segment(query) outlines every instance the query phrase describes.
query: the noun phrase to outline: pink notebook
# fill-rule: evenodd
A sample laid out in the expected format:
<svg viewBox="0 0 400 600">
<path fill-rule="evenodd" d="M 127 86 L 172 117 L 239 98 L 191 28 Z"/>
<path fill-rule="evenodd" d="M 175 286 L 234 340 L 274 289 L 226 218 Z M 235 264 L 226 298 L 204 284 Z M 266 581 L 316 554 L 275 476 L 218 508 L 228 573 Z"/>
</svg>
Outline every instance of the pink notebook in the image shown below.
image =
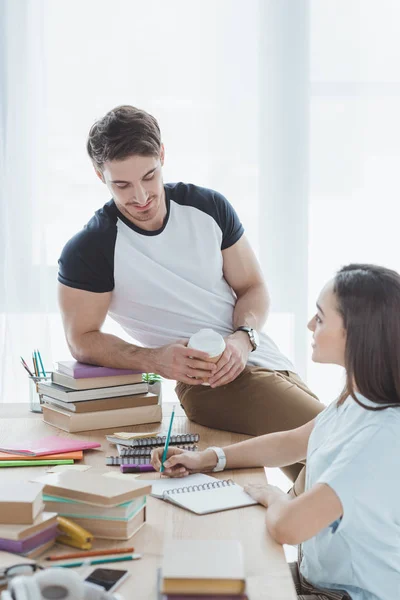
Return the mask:
<svg viewBox="0 0 400 600">
<path fill-rule="evenodd" d="M 0 451 L 13 454 L 35 456 L 47 455 L 91 449 L 101 447 L 101 444 L 97 442 L 90 442 L 82 440 L 72 439 L 55 436 L 50 436 L 36 440 L 27 441 L 0 447 Z"/>
</svg>

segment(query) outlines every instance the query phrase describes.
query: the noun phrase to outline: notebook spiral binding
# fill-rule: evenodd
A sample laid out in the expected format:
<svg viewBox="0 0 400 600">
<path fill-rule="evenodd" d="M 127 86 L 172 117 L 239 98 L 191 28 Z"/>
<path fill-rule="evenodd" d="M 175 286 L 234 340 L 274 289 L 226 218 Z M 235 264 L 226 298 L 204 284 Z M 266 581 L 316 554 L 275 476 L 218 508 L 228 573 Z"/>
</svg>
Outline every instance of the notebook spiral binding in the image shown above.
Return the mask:
<svg viewBox="0 0 400 600">
<path fill-rule="evenodd" d="M 165 444 L 166 436 L 156 436 L 158 437 L 146 438 L 140 438 L 132 440 L 131 447 L 153 446 L 151 447 L 158 446 Z M 194 443 L 199 441 L 199 434 L 177 434 L 171 436 L 169 443 L 173 445 L 181 444 Z"/>
<path fill-rule="evenodd" d="M 134 448 L 125 447 L 117 444 L 117 449 L 120 457 L 135 457 L 150 456 L 153 449 L 152 447 Z M 190 451 L 196 451 L 198 446 L 194 445 L 182 445 L 180 444 L 175 447 L 185 450 Z"/>
<path fill-rule="evenodd" d="M 230 479 L 225 480 L 220 480 L 213 482 L 206 483 L 201 485 L 185 486 L 182 487 L 164 491 L 162 496 L 176 494 L 181 494 L 189 492 L 208 491 L 206 490 L 219 489 L 229 487 L 235 485 L 234 481 Z"/>
<path fill-rule="evenodd" d="M 141 449 L 128 449 L 131 451 L 125 453 L 118 456 L 110 456 L 106 457 L 106 466 L 134 465 L 146 465 L 151 464 L 151 448 L 145 448 Z M 196 451 L 198 446 L 189 446 L 181 445 L 177 446 L 183 450 L 190 451 Z M 135 453 L 131 452 L 135 450 L 137 451 Z"/>
</svg>

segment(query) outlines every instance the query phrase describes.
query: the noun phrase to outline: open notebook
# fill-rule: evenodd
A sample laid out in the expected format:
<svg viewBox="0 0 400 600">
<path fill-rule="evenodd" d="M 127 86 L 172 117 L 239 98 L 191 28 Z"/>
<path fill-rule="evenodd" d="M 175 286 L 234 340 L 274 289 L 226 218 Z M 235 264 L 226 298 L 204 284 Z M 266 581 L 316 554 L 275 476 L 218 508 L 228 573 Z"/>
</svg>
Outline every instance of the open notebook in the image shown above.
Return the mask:
<svg viewBox="0 0 400 600">
<path fill-rule="evenodd" d="M 242 487 L 231 480 L 221 480 L 202 474 L 194 474 L 186 477 L 173 479 L 164 478 L 148 481 L 152 486 L 152 490 L 151 495 L 170 502 L 197 514 L 205 514 L 258 504 L 243 489 Z"/>
</svg>

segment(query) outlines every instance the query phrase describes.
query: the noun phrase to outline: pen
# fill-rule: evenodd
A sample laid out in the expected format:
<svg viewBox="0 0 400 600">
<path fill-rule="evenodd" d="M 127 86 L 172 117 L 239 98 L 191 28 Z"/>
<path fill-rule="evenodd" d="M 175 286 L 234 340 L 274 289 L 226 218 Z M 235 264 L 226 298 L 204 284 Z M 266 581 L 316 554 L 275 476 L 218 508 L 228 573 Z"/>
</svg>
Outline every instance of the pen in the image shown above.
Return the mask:
<svg viewBox="0 0 400 600">
<path fill-rule="evenodd" d="M 20 360 L 21 358 L 21 363 L 24 368 L 29 374 L 32 378 L 33 376 L 33 375 L 32 371 L 31 371 L 26 363 L 22 357 L 21 355 Z"/>
<path fill-rule="evenodd" d="M 99 550 L 95 550 L 80 552 L 73 552 L 60 555 L 51 555 L 45 558 L 46 561 L 55 561 L 68 559 L 79 558 L 85 558 L 95 556 L 100 556 L 116 554 L 125 554 L 134 552 L 134 547 L 129 547 L 127 548 L 116 548 Z"/>
<path fill-rule="evenodd" d="M 61 567 L 70 568 L 77 567 L 85 565 L 93 565 L 107 563 L 127 561 L 136 560 L 142 558 L 142 554 L 133 554 L 128 556 L 114 557 L 98 559 L 87 561 L 82 561 L 70 563 L 58 564 L 54 566 Z"/>
<path fill-rule="evenodd" d="M 170 422 L 168 431 L 166 439 L 163 453 L 161 463 L 160 472 L 161 474 L 164 470 L 164 461 L 166 460 L 167 456 L 168 448 L 171 434 L 172 426 L 174 418 L 175 410 L 175 405 L 174 405 L 172 410 Z"/>
<path fill-rule="evenodd" d="M 127 464 L 125 465 L 121 465 L 119 470 L 123 473 L 136 473 L 147 472 L 151 472 L 155 471 L 154 467 L 150 464 L 142 465 Z"/>
<path fill-rule="evenodd" d="M 45 372 L 44 367 L 41 356 L 40 352 L 37 348 L 37 357 L 38 357 L 41 369 L 42 372 L 44 377 L 46 377 L 46 373 Z"/>
</svg>

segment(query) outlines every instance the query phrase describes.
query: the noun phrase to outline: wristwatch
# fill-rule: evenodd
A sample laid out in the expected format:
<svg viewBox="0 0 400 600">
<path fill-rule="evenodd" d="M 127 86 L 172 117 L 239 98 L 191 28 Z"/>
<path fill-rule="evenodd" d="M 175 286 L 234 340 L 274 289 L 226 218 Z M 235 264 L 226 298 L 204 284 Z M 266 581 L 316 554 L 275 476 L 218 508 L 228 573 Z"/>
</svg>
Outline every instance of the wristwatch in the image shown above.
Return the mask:
<svg viewBox="0 0 400 600">
<path fill-rule="evenodd" d="M 218 461 L 216 465 L 213 470 L 213 472 L 217 472 L 222 471 L 225 469 L 226 463 L 226 457 L 224 451 L 219 447 L 209 447 L 208 449 L 214 451 L 217 456 Z"/>
<path fill-rule="evenodd" d="M 256 350 L 260 343 L 260 341 L 259 336 L 257 331 L 249 327 L 245 326 L 241 326 L 237 328 L 236 328 L 235 332 L 238 331 L 243 331 L 247 333 L 252 347 L 252 352 Z"/>
</svg>

